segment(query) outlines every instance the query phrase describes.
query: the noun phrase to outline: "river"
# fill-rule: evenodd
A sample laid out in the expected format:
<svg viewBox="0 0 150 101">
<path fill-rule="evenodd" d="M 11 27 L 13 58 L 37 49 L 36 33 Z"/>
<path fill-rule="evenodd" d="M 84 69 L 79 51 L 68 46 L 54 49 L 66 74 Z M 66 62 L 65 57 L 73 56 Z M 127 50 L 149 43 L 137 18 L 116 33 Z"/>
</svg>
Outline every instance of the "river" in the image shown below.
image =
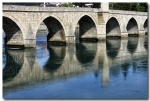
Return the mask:
<svg viewBox="0 0 150 101">
<path fill-rule="evenodd" d="M 36 48 L 20 49 L 3 49 L 3 98 L 6 99 L 147 99 L 148 97 L 148 41 L 147 36 L 131 37 L 124 39 L 107 39 L 106 41 L 98 42 L 85 42 L 74 44 L 68 44 L 65 46 L 53 46 L 47 45 L 46 38 L 43 34 L 37 34 L 37 43 Z"/>
</svg>

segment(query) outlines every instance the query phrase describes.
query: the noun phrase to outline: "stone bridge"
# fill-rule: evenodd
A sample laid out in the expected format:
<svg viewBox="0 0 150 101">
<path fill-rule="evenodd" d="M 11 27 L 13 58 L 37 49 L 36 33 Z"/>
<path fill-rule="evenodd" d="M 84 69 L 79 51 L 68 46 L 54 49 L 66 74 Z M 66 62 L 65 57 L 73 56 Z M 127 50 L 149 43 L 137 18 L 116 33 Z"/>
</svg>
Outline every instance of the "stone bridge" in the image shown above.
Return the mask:
<svg viewBox="0 0 150 101">
<path fill-rule="evenodd" d="M 106 39 L 108 35 L 109 36 L 126 37 L 129 35 L 140 35 L 146 32 L 147 32 L 148 20 L 148 13 L 146 12 L 120 11 L 122 10 L 109 10 L 109 4 L 107 3 L 101 3 L 101 8 L 72 8 L 58 7 L 37 7 L 27 6 L 3 5 L 3 31 L 4 31 L 6 35 L 5 40 L 5 45 L 12 46 L 35 47 L 36 47 L 36 34 L 39 27 L 42 22 L 44 22 L 47 27 L 48 31 L 47 37 L 47 41 L 51 42 L 66 43 L 74 43 L 78 40 L 85 40 L 94 39 L 94 41 Z M 74 33 L 77 31 L 78 29 L 78 33 Z"/>
<path fill-rule="evenodd" d="M 62 77 L 66 78 L 82 74 L 93 71 L 93 75 L 96 75 L 97 72 L 101 71 L 101 82 L 106 86 L 109 82 L 109 71 L 113 69 L 117 70 L 119 73 L 119 69 L 121 65 L 126 64 L 134 60 L 139 60 L 143 58 L 148 55 L 147 38 L 147 36 L 144 36 L 137 39 L 132 38 L 132 39 L 128 38 L 128 40 L 119 40 L 121 39 L 115 40 L 110 39 L 106 41 L 108 42 L 100 42 L 99 44 L 95 43 L 82 43 L 77 45 L 75 44 L 69 44 L 65 46 L 50 46 L 48 49 L 49 57 L 46 59 L 42 59 L 46 61 L 41 63 L 43 66 L 40 65 L 40 61 L 36 55 L 37 54 L 38 54 L 37 50 L 34 48 L 29 48 L 22 50 L 6 50 L 7 55 L 6 59 L 6 63 L 3 69 L 3 84 L 4 90 L 10 87 L 16 87 L 23 84 L 26 85 L 26 83 L 34 82 L 43 82 L 50 81 L 57 78 Z M 89 54 L 85 56 L 84 54 Z M 80 51 L 82 50 L 83 52 Z"/>
</svg>

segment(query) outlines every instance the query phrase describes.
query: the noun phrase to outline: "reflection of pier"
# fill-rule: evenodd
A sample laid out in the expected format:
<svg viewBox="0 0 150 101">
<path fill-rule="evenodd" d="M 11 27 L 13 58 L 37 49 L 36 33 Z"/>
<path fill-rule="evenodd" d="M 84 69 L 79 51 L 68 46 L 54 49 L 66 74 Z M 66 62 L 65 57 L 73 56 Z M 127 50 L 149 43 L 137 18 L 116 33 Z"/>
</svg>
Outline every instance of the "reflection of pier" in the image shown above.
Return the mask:
<svg viewBox="0 0 150 101">
<path fill-rule="evenodd" d="M 101 68 L 101 74 L 102 76 L 101 81 L 104 86 L 107 86 L 109 83 L 109 75 L 110 70 L 117 69 L 117 67 L 121 66 L 124 71 L 127 69 L 127 64 L 125 64 L 133 59 L 139 59 L 147 55 L 147 52 L 143 52 L 148 50 L 145 47 L 147 42 L 145 37 L 139 37 L 138 40 L 135 37 L 132 41 L 129 37 L 128 40 L 109 40 L 108 38 L 107 42 L 95 43 L 91 43 L 73 44 L 69 44 L 66 46 L 51 46 L 48 48 L 50 56 L 49 57 L 46 63 L 42 69 L 40 66 L 36 58 L 35 49 L 27 49 L 19 51 L 9 50 L 6 51 L 9 57 L 3 70 L 3 79 L 4 81 L 3 86 L 4 88 L 8 87 L 17 86 L 18 85 L 36 81 L 40 82 L 44 82 L 46 80 L 52 80 L 59 77 L 66 78 L 76 75 L 83 74 L 88 72 L 93 71 L 93 73 L 99 71 Z M 111 51 L 112 49 L 117 51 L 114 51 L 114 55 L 111 55 Z M 6 73 L 12 75 L 7 77 Z M 130 46 L 133 51 L 130 51 Z M 8 79 L 11 77 L 13 79 Z M 131 46 L 135 46 L 136 47 L 131 47 Z M 88 60 L 83 60 L 83 59 L 87 59 Z M 14 68 L 15 70 L 15 75 L 14 72 Z M 124 74 L 122 75 L 126 75 L 128 74 Z M 10 67 L 13 66 L 15 67 Z"/>
</svg>

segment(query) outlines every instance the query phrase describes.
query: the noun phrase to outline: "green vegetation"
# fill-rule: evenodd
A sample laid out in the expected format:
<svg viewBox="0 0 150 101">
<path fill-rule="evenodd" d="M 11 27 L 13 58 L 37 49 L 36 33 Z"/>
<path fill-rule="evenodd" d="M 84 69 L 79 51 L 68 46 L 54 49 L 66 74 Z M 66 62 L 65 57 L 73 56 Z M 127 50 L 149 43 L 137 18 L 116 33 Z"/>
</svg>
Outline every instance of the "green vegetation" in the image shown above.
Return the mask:
<svg viewBox="0 0 150 101">
<path fill-rule="evenodd" d="M 146 3 L 109 3 L 109 7 L 110 9 L 121 10 L 135 11 L 147 12 L 148 6 L 148 4 Z"/>
<path fill-rule="evenodd" d="M 73 4 L 71 3 L 64 3 L 63 6 L 66 7 L 73 7 Z"/>
</svg>

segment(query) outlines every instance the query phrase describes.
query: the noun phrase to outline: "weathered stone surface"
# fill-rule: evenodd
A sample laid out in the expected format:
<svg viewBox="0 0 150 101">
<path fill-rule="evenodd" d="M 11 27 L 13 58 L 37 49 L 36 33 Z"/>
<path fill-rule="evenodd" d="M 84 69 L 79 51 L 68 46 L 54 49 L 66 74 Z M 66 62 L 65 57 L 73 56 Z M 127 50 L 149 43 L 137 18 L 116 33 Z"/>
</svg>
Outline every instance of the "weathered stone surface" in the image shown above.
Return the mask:
<svg viewBox="0 0 150 101">
<path fill-rule="evenodd" d="M 3 22 L 3 29 L 6 34 L 7 38 L 9 35 L 8 33 L 13 34 L 11 33 L 15 31 L 15 32 L 8 42 L 5 44 L 14 44 L 23 45 L 26 47 L 35 47 L 36 45 L 36 34 L 38 29 L 41 22 L 44 22 L 49 32 L 48 36 L 47 41 L 65 41 L 68 43 L 75 43 L 77 38 L 75 37 L 84 38 L 97 38 L 98 40 L 102 40 L 106 38 L 107 35 L 110 36 L 121 36 L 126 37 L 128 33 L 137 34 L 147 32 L 147 25 L 148 25 L 146 21 L 148 19 L 148 15 L 147 12 L 135 12 L 131 11 L 113 10 L 109 10 L 108 7 L 108 3 L 103 3 L 101 8 L 98 9 L 94 8 L 80 8 L 58 7 L 37 7 L 27 6 L 3 5 L 3 19 L 10 19 L 12 23 L 13 22 L 16 24 L 13 24 L 12 28 L 8 28 L 9 25 L 6 20 L 4 21 Z M 113 21 L 112 22 L 111 18 L 115 18 L 116 20 L 116 26 L 118 27 L 113 27 Z M 134 27 L 135 31 L 131 30 L 128 30 L 127 26 L 132 27 L 130 28 Z M 76 28 L 78 25 L 79 33 L 75 35 Z M 132 19 L 134 19 L 137 24 L 132 24 L 131 18 Z M 107 34 L 108 29 L 110 30 L 111 34 Z M 108 22 L 110 23 L 108 28 L 105 26 L 109 23 Z M 125 34 L 122 33 L 127 33 Z M 72 37 L 69 36 L 74 36 Z"/>
</svg>

